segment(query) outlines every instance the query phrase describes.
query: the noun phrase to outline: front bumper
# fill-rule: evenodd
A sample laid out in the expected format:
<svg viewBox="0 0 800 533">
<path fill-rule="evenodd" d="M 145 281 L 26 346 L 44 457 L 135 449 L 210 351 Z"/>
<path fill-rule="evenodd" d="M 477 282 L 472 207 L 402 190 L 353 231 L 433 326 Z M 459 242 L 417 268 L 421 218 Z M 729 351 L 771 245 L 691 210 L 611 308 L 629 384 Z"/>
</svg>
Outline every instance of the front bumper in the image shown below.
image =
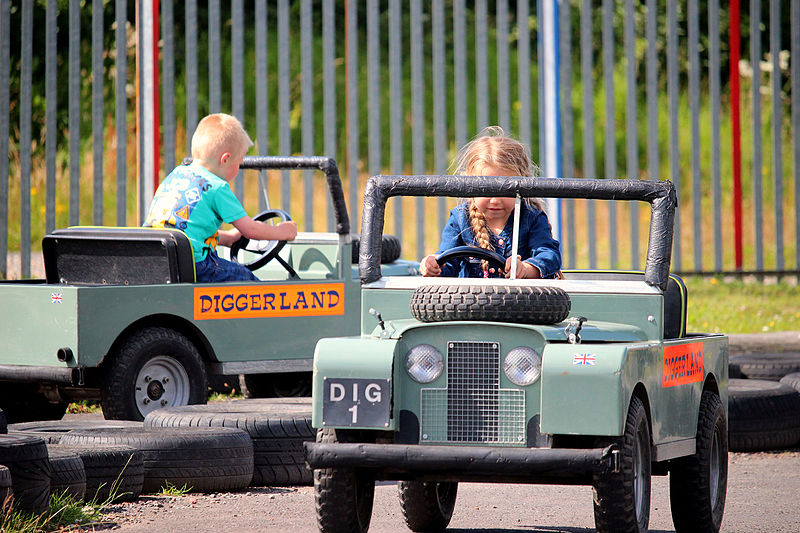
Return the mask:
<svg viewBox="0 0 800 533">
<path fill-rule="evenodd" d="M 305 442 L 306 461 L 311 469 L 332 468 L 355 468 L 368 471 L 377 479 L 502 482 L 591 485 L 594 474 L 619 471 L 619 461 L 618 452 L 612 445 L 604 448 L 580 449 L 469 447 L 358 443 L 325 443 Z"/>
</svg>

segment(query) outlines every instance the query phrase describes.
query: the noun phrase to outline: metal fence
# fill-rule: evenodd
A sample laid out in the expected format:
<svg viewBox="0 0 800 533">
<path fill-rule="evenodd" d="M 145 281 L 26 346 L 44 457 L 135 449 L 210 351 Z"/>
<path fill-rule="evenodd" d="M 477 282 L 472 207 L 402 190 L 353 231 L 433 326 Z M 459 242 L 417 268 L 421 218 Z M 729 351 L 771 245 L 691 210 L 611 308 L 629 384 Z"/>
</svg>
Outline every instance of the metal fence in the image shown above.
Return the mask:
<svg viewBox="0 0 800 533">
<path fill-rule="evenodd" d="M 137 225 L 149 201 L 141 181 L 144 125 L 137 99 L 140 87 L 157 80 L 160 172 L 162 178 L 188 150 L 193 126 L 206 113 L 222 111 L 241 117 L 255 139 L 257 154 L 336 156 L 344 177 L 353 228 L 360 227 L 360 197 L 366 176 L 381 173 L 445 173 L 456 150 L 486 125 L 499 124 L 532 148 L 534 159 L 543 167 L 541 10 L 543 1 L 302 0 L 158 1 L 160 66 L 145 77 L 135 45 L 143 30 L 134 11 L 146 2 L 87 0 L 0 0 L 0 147 L 10 158 L 0 158 L 0 277 L 29 277 L 40 237 L 58 227 L 77 224 Z M 612 177 L 672 179 L 680 194 L 673 264 L 675 272 L 800 272 L 800 76 L 793 76 L 788 62 L 800 54 L 800 2 L 750 0 L 738 25 L 739 2 L 656 0 L 557 1 L 559 9 L 562 177 Z M 648 214 L 628 205 L 575 200 L 563 203 L 560 234 L 566 267 L 639 269 L 643 264 Z M 395 198 L 386 227 L 404 242 L 404 258 L 418 258 L 435 250 L 451 201 Z M 305 229 L 324 229 L 333 223 L 312 174 L 282 172 L 268 178 L 273 205 L 289 209 Z M 265 205 L 254 177 L 240 177 L 234 189 L 250 213 Z M 741 29 L 742 62 L 729 46 Z M 19 249 L 20 272 L 9 271 L 9 257 Z M 741 72 L 741 135 L 737 137 L 739 78 Z"/>
</svg>

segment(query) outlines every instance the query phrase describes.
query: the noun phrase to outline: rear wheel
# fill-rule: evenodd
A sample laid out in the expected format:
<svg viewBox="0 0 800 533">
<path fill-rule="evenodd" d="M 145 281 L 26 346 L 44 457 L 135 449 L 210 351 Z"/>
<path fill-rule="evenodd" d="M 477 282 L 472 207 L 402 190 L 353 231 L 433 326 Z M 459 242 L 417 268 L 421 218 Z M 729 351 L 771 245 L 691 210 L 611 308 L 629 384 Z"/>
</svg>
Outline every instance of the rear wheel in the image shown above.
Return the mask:
<svg viewBox="0 0 800 533">
<path fill-rule="evenodd" d="M 343 532 L 362 533 L 368 531 L 373 505 L 375 480 L 362 471 L 351 468 L 326 468 L 314 470 L 315 501 L 318 526 L 322 533 Z M 348 441 L 348 432 L 339 430 L 323 429 L 317 432 L 317 442 L 331 443 Z"/>
<path fill-rule="evenodd" d="M 194 344 L 181 334 L 168 328 L 153 327 L 142 329 L 127 337 L 112 356 L 110 362 L 105 368 L 105 376 L 101 390 L 101 403 L 104 415 L 108 419 L 131 420 L 143 420 L 148 413 L 158 408 L 207 403 L 206 373 L 201 356 Z"/>
<path fill-rule="evenodd" d="M 634 396 L 631 401 L 627 416 L 624 435 L 620 443 L 620 472 L 595 475 L 594 483 L 594 512 L 597 532 L 629 533 L 643 533 L 648 530 L 651 486 L 651 460 L 650 433 L 646 411 L 643 403 L 639 398 Z"/>
<path fill-rule="evenodd" d="M 416 532 L 424 532 L 443 531 L 448 526 L 454 510 L 458 486 L 457 482 L 435 482 L 401 481 L 398 485 L 398 491 L 402 512 L 409 529 Z"/>
<path fill-rule="evenodd" d="M 728 451 L 727 426 L 724 407 L 718 395 L 710 391 L 704 391 L 701 401 L 696 441 L 696 451 L 694 455 L 676 460 L 670 469 L 670 498 L 673 521 L 677 532 L 689 531 L 707 533 L 715 533 L 719 531 L 723 516 L 727 485 L 727 461 Z"/>
</svg>

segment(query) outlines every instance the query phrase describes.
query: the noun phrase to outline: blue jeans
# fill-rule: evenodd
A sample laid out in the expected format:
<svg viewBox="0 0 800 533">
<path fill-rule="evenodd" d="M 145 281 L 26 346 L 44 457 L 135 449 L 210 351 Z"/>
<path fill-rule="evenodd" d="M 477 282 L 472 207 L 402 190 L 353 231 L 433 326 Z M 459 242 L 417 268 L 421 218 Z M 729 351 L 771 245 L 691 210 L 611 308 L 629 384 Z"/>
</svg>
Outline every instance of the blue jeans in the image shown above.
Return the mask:
<svg viewBox="0 0 800 533">
<path fill-rule="evenodd" d="M 210 283 L 232 281 L 258 281 L 258 279 L 249 269 L 242 265 L 220 258 L 214 250 L 210 251 L 205 259 L 196 263 L 196 281 L 200 283 Z"/>
</svg>

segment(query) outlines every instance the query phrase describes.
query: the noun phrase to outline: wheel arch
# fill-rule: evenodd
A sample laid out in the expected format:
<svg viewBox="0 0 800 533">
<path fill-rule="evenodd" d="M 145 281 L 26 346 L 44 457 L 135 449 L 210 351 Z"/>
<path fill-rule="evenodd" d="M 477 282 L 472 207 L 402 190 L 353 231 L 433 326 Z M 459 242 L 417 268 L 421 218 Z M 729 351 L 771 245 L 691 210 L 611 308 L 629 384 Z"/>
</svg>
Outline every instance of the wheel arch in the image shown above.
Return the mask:
<svg viewBox="0 0 800 533">
<path fill-rule="evenodd" d="M 652 417 L 651 406 L 646 388 L 642 382 L 638 382 L 634 388 L 630 399 L 627 408 L 630 409 L 630 403 L 633 397 L 637 397 L 644 404 L 651 444 L 653 444 L 653 436 Z"/>
<path fill-rule="evenodd" d="M 136 331 L 150 327 L 159 327 L 171 329 L 183 335 L 195 345 L 205 363 L 218 361 L 213 348 L 204 334 L 190 321 L 176 315 L 164 314 L 153 314 L 139 319 L 129 325 L 115 338 L 101 362 L 100 366 L 107 364 L 111 355 L 118 351 L 120 345 Z"/>
<path fill-rule="evenodd" d="M 713 373 L 709 373 L 706 377 L 703 386 L 702 392 L 709 391 L 714 393 L 718 396 L 720 396 L 720 391 L 718 383 L 716 377 Z"/>
</svg>

